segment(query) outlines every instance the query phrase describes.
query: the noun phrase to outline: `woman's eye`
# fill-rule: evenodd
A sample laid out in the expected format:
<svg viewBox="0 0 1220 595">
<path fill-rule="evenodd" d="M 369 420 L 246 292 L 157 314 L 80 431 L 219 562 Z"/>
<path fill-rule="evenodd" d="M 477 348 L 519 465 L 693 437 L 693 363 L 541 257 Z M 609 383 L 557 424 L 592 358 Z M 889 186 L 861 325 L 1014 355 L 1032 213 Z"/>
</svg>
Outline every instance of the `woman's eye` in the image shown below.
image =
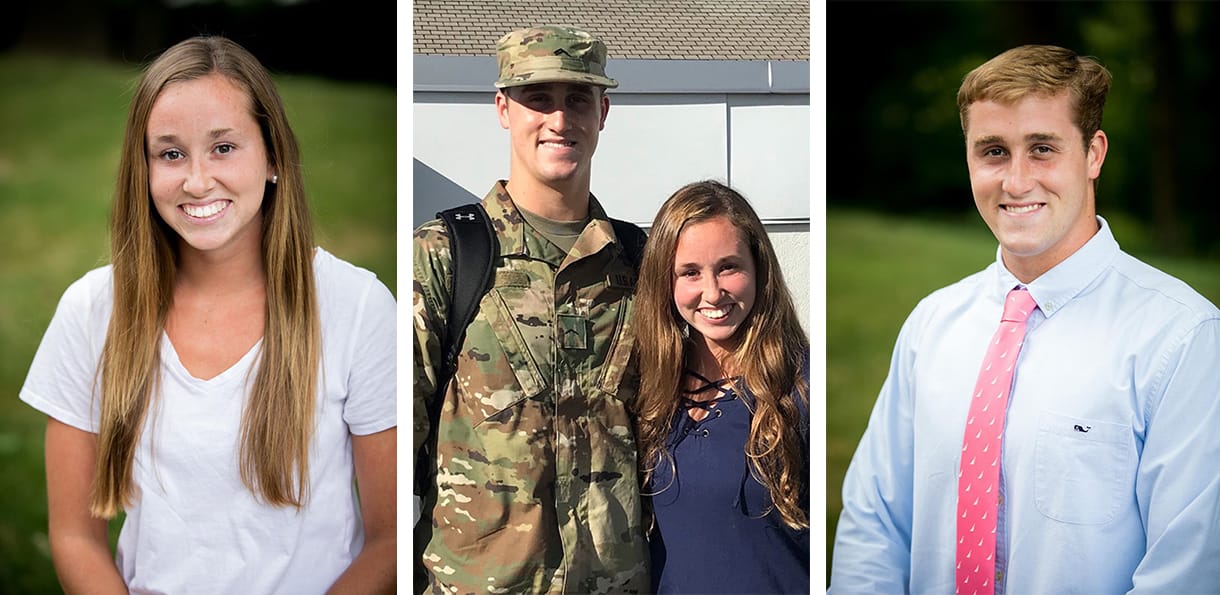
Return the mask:
<svg viewBox="0 0 1220 595">
<path fill-rule="evenodd" d="M 175 149 L 169 149 L 161 153 L 162 158 L 172 161 L 180 159 L 183 156 L 181 152 Z"/>
<path fill-rule="evenodd" d="M 230 144 L 223 144 L 216 147 L 215 151 L 220 154 L 227 154 L 233 151 L 236 148 Z"/>
</svg>

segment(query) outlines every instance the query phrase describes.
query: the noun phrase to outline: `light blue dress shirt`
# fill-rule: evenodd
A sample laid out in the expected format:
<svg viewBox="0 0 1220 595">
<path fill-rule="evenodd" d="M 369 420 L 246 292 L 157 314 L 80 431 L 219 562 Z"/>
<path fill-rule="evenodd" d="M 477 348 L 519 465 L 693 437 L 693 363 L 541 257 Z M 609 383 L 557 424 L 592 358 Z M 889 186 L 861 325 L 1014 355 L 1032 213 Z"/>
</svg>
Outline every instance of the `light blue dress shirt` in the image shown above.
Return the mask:
<svg viewBox="0 0 1220 595">
<path fill-rule="evenodd" d="M 997 592 L 1016 594 L 1089 593 L 1220 593 L 1220 311 L 1188 286 L 1122 252 L 1102 218 L 1098 233 L 1074 254 L 1026 286 L 1040 307 L 1030 316 L 1009 402 L 1003 445 L 997 555 Z M 997 250 L 997 261 L 981 272 L 931 294 L 918 305 L 901 329 L 886 380 L 846 476 L 831 573 L 831 593 L 954 593 L 957 472 L 969 399 L 987 344 L 999 323 L 1005 294 L 1021 283 L 1005 268 Z"/>
</svg>

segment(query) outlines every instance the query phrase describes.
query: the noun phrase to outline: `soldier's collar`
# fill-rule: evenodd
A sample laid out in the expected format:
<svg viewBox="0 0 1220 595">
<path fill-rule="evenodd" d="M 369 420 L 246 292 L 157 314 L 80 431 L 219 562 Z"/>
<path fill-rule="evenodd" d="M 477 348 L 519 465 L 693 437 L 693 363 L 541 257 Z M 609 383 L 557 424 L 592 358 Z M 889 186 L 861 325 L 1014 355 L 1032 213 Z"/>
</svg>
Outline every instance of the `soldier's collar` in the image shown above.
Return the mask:
<svg viewBox="0 0 1220 595">
<path fill-rule="evenodd" d="M 526 254 L 524 230 L 527 224 L 507 191 L 506 180 L 498 180 L 482 201 L 485 210 L 500 239 L 500 253 L 517 255 Z M 589 213 L 590 221 L 609 221 L 605 211 L 594 195 L 589 193 Z"/>
</svg>

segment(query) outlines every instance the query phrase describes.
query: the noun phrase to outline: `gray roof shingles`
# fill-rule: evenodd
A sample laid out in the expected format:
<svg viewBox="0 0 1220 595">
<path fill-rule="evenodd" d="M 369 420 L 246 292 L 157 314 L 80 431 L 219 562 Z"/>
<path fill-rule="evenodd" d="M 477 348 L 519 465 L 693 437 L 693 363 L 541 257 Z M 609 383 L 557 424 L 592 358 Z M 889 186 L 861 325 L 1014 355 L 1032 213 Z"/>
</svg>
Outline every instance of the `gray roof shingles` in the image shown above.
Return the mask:
<svg viewBox="0 0 1220 595">
<path fill-rule="evenodd" d="M 807 0 L 598 0 L 571 0 L 562 3 L 534 0 L 413 0 L 413 41 L 415 54 L 462 56 L 494 56 L 496 40 L 509 30 L 543 24 L 565 24 L 585 28 L 606 41 L 611 59 L 755 60 L 786 61 L 809 61 L 809 4 Z"/>
</svg>

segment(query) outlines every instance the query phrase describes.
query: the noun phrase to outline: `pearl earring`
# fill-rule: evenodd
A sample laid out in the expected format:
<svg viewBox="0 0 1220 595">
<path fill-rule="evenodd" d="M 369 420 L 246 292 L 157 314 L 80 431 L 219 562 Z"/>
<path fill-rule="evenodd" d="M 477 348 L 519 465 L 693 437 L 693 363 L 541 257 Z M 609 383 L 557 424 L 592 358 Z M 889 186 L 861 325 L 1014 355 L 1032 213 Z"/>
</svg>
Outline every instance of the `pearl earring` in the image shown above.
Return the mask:
<svg viewBox="0 0 1220 595">
<path fill-rule="evenodd" d="M 271 181 L 272 184 L 277 184 L 278 182 L 278 176 L 277 174 L 273 174 Z"/>
</svg>

